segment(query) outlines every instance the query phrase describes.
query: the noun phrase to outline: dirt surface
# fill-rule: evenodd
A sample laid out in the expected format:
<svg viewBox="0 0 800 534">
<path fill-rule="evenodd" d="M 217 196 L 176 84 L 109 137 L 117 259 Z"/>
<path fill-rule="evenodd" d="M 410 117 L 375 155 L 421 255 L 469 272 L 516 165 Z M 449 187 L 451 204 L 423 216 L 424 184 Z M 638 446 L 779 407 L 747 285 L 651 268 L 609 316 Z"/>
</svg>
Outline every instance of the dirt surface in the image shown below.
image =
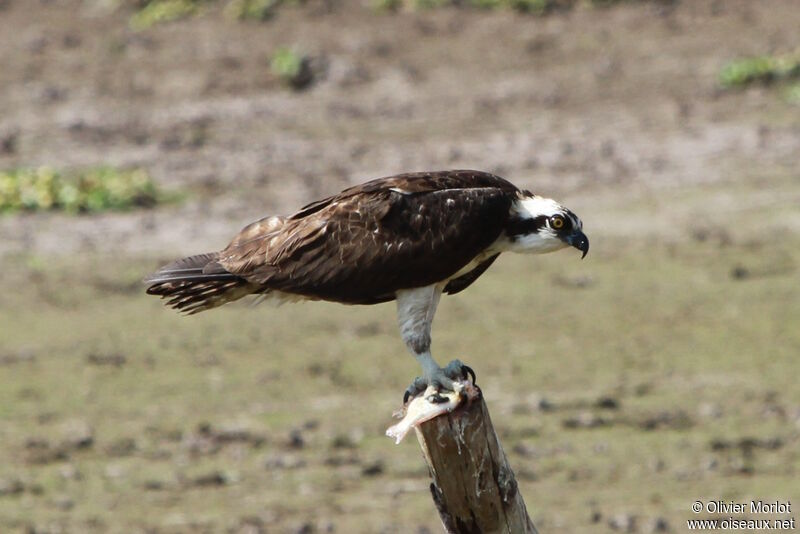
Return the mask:
<svg viewBox="0 0 800 534">
<path fill-rule="evenodd" d="M 184 321 L 143 295 L 138 280 L 164 259 L 221 248 L 242 225 L 269 213 L 281 213 L 365 179 L 413 170 L 473 168 L 496 172 L 529 189 L 560 200 L 581 216 L 593 250 L 583 263 L 564 256 L 503 260 L 462 298 L 447 299 L 437 323 L 437 350 L 465 355 L 486 381 L 487 400 L 540 532 L 682 532 L 694 499 L 796 498 L 800 423 L 797 267 L 800 226 L 800 108 L 782 98 L 780 86 L 721 91 L 716 81 L 720 68 L 733 58 L 797 49 L 800 12 L 796 0 L 746 1 L 624 2 L 609 8 L 578 7 L 543 17 L 456 8 L 394 13 L 376 12 L 357 2 L 314 2 L 282 8 L 266 23 L 231 22 L 214 2 L 199 16 L 138 32 L 129 29 L 130 10 L 102 0 L 0 0 L 0 169 L 46 165 L 61 169 L 106 165 L 143 167 L 165 188 L 185 195 L 185 201 L 151 210 L 81 217 L 50 213 L 0 216 L 0 418 L 0 532 L 437 532 L 438 526 L 416 444 L 394 445 L 381 434 L 415 368 L 397 339 L 392 306 L 346 309 L 326 305 L 255 310 L 241 307 Z M 305 91 L 290 90 L 270 71 L 270 56 L 285 45 L 312 57 L 315 79 Z"/>
<path fill-rule="evenodd" d="M 7 1 L 0 15 L 0 62 L 0 133 L 15 138 L 14 149 L 0 152 L 0 166 L 80 167 L 101 164 L 145 166 L 163 185 L 193 191 L 193 201 L 173 210 L 87 220 L 61 217 L 3 218 L 1 254 L 31 250 L 69 254 L 88 248 L 149 252 L 190 251 L 223 245 L 233 229 L 265 213 L 293 211 L 300 204 L 366 179 L 404 171 L 437 168 L 478 168 L 497 172 L 531 189 L 569 200 L 582 209 L 583 218 L 610 233 L 681 233 L 686 211 L 708 209 L 703 202 L 656 207 L 664 217 L 615 218 L 609 213 L 630 199 L 658 200 L 665 189 L 733 184 L 763 185 L 793 169 L 800 146 L 797 108 L 788 107 L 774 92 L 759 88 L 727 95 L 716 89 L 717 71 L 731 58 L 794 48 L 800 12 L 791 0 L 756 9 L 751 2 L 682 2 L 673 7 L 648 3 L 604 9 L 579 9 L 542 18 L 454 9 L 398 14 L 374 13 L 357 2 L 283 9 L 275 19 L 263 24 L 231 23 L 214 8 L 202 16 L 136 33 L 128 28 L 126 10 L 108 11 L 102 2 L 53 0 L 32 8 L 29 2 Z M 284 88 L 269 70 L 269 57 L 278 46 L 292 46 L 318 59 L 323 74 L 309 90 L 297 93 Z M 716 209 L 731 209 L 720 197 Z"/>
</svg>

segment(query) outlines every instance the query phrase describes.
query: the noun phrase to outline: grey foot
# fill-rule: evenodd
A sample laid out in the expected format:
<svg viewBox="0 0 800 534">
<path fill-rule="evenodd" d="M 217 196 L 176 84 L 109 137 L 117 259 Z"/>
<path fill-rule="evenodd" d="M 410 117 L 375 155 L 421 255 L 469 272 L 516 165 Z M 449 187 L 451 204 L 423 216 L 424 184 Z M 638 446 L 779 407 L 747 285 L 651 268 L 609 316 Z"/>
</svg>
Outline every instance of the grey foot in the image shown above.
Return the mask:
<svg viewBox="0 0 800 534">
<path fill-rule="evenodd" d="M 452 361 L 443 368 L 439 368 L 429 376 L 417 377 L 410 385 L 404 393 L 403 404 L 407 403 L 409 399 L 417 396 L 425 391 L 430 384 L 438 390 L 445 390 L 454 391 L 454 381 L 470 379 L 474 386 L 476 383 L 476 376 L 472 368 L 463 364 L 460 360 L 457 359 Z M 434 403 L 447 401 L 448 400 L 436 392 L 429 400 Z"/>
</svg>

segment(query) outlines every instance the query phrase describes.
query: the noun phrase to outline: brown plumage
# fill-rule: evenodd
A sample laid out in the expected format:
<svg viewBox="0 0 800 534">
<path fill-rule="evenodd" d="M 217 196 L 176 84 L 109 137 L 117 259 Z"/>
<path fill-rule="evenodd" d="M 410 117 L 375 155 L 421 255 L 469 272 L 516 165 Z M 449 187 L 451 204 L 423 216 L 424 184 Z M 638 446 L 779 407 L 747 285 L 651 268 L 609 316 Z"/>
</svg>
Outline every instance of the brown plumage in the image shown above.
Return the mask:
<svg viewBox="0 0 800 534">
<path fill-rule="evenodd" d="M 184 258 L 162 268 L 147 279 L 148 292 L 169 299 L 166 304 L 188 313 L 203 311 L 251 294 L 277 294 L 283 296 L 334 301 L 352 304 L 369 304 L 393 300 L 397 290 L 420 287 L 448 280 L 444 292 L 455 293 L 467 287 L 491 265 L 497 255 L 485 259 L 469 272 L 451 279 L 497 239 L 508 223 L 511 204 L 521 193 L 515 186 L 500 177 L 477 171 L 445 171 L 405 174 L 371 181 L 345 190 L 338 194 L 310 204 L 290 216 L 269 216 L 245 227 L 223 251 Z"/>
<path fill-rule="evenodd" d="M 431 354 L 431 327 L 441 294 L 461 292 L 482 275 L 503 251 L 542 254 L 573 246 L 586 255 L 590 246 L 579 217 L 555 201 L 520 190 L 503 178 L 477 171 L 444 171 L 400 175 L 371 181 L 310 204 L 290 216 L 270 216 L 248 225 L 222 251 L 185 258 L 166 266 L 148 278 L 148 292 L 168 299 L 168 305 L 190 314 L 219 306 L 250 294 L 273 296 L 283 300 L 312 299 L 354 304 L 372 304 L 396 299 L 398 323 L 403 341 L 422 367 L 422 376 L 414 380 L 405 393 L 404 401 L 432 387 L 454 390 L 457 381 L 475 374 L 457 359 L 441 368 Z"/>
</svg>

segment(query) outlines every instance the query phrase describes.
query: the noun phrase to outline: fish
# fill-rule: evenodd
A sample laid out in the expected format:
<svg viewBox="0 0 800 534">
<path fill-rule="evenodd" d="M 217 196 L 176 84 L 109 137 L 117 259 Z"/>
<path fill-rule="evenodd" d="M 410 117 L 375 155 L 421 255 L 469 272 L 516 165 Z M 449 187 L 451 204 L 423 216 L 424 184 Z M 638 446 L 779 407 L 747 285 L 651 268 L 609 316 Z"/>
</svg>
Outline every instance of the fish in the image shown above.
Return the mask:
<svg viewBox="0 0 800 534">
<path fill-rule="evenodd" d="M 414 398 L 402 409 L 394 413 L 395 417 L 402 418 L 400 422 L 392 426 L 386 430 L 386 435 L 394 440 L 398 445 L 412 429 L 427 421 L 446 413 L 450 413 L 464 402 L 471 399 L 475 394 L 472 390 L 478 390 L 470 381 L 456 381 L 454 385 L 454 391 L 440 391 L 430 385 L 423 394 Z"/>
</svg>

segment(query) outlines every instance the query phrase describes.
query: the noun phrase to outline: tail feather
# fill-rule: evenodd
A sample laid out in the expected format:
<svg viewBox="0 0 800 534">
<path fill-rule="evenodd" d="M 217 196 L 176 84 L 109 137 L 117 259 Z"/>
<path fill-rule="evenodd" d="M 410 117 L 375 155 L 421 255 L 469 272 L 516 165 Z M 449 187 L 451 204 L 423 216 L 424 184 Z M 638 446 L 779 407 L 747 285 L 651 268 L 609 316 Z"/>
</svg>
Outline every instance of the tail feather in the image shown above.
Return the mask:
<svg viewBox="0 0 800 534">
<path fill-rule="evenodd" d="M 148 286 L 146 292 L 167 299 L 166 305 L 185 313 L 192 314 L 223 305 L 257 291 L 257 286 L 236 275 L 226 272 L 216 263 L 219 253 L 209 253 L 183 258 L 165 266 L 145 279 Z"/>
<path fill-rule="evenodd" d="M 169 281 L 178 279 L 184 276 L 199 275 L 204 274 L 203 270 L 210 264 L 215 264 L 220 255 L 215 252 L 186 257 L 175 261 L 162 267 L 157 271 L 145 279 L 145 283 L 157 283 L 163 281 Z M 232 276 L 230 273 L 222 273 Z"/>
</svg>

